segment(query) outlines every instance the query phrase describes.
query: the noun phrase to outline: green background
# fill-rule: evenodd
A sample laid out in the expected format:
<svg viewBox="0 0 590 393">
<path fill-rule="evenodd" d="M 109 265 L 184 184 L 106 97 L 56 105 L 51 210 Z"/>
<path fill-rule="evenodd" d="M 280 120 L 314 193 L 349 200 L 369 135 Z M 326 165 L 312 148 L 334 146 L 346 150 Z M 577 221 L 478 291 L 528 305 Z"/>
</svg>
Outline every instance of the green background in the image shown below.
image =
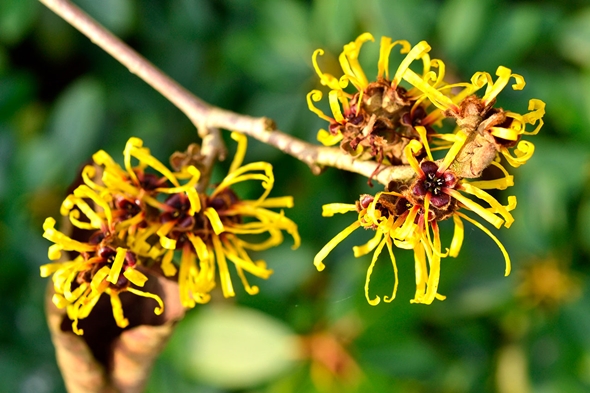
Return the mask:
<svg viewBox="0 0 590 393">
<path fill-rule="evenodd" d="M 331 169 L 316 178 L 303 163 L 251 139 L 246 160 L 267 160 L 274 164 L 277 183 L 271 196 L 294 195 L 296 206 L 286 214 L 298 223 L 304 244 L 292 253 L 290 241 L 261 255 L 276 272 L 268 281 L 257 281 L 262 293 L 252 297 L 240 289 L 235 300 L 215 296 L 211 304 L 190 311 L 156 365 L 147 392 L 540 392 L 590 392 L 590 296 L 589 292 L 590 209 L 590 6 L 586 1 L 400 0 L 247 1 L 243 0 L 80 0 L 76 3 L 189 90 L 209 103 L 248 115 L 273 117 L 281 130 L 311 142 L 324 122 L 306 109 L 305 94 L 319 85 L 310 63 L 313 49 L 325 48 L 324 65 L 336 73 L 335 58 L 345 44 L 364 31 L 411 41 L 428 40 L 434 56 L 446 61 L 449 73 L 466 80 L 476 71 L 493 72 L 501 64 L 524 76 L 528 84 L 523 92 L 502 92 L 498 104 L 523 114 L 530 98 L 540 98 L 548 104 L 545 125 L 538 136 L 529 138 L 538 149 L 529 164 L 514 170 L 516 185 L 496 197 L 518 196 L 515 224 L 496 232 L 513 258 L 513 273 L 505 279 L 502 254 L 488 237 L 467 223 L 464 248 L 457 259 L 444 259 L 439 290 L 449 298 L 429 306 L 410 304 L 414 289 L 412 253 L 397 251 L 400 282 L 398 297 L 392 304 L 367 305 L 362 288 L 369 257 L 355 259 L 349 247 L 364 243 L 371 235 L 357 232 L 330 254 L 325 272 L 318 273 L 312 265 L 313 255 L 333 236 L 356 218 L 354 214 L 322 219 L 321 204 L 354 201 L 362 193 L 379 191 L 368 187 L 365 178 Z M 44 217 L 58 215 L 58 208 L 80 165 L 100 148 L 119 158 L 128 137 L 139 136 L 160 160 L 198 140 L 194 127 L 174 106 L 35 0 L 2 0 L 0 7 L 0 392 L 64 392 L 43 314 L 43 298 L 47 280 L 38 276 L 39 266 L 46 263 L 48 242 L 41 237 Z M 535 282 L 541 286 L 564 279 L 563 295 L 537 301 L 521 289 L 533 270 L 543 265 L 550 272 Z M 375 268 L 371 293 L 388 294 L 393 284 L 391 265 L 384 256 Z M 370 79 L 376 74 L 377 44 L 366 44 L 360 58 Z M 337 356 L 320 349 L 313 355 L 301 349 L 303 342 L 326 343 L 339 342 Z M 333 374 L 322 363 L 322 354 L 342 362 Z M 443 224 L 443 240 L 448 243 L 452 227 Z M 225 173 L 226 162 L 216 172 L 217 179 Z"/>
</svg>

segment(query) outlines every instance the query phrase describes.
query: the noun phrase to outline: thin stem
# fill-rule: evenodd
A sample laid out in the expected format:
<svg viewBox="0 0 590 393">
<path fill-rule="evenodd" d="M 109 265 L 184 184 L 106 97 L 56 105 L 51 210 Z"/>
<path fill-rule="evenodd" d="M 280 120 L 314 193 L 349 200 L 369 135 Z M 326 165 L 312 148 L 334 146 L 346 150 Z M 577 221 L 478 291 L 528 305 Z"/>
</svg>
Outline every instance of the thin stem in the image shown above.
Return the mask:
<svg viewBox="0 0 590 393">
<path fill-rule="evenodd" d="M 209 130 L 220 128 L 239 132 L 275 147 L 307 164 L 316 175 L 321 172 L 322 168 L 328 166 L 360 174 L 370 178 L 378 166 L 377 162 L 356 160 L 339 149 L 313 145 L 277 130 L 274 124 L 270 119 L 263 117 L 257 118 L 239 114 L 212 106 L 197 97 L 181 86 L 107 30 L 97 22 L 68 0 L 38 0 L 81 32 L 97 45 L 164 96 L 185 114 L 198 129 Z M 408 166 L 388 166 L 380 170 L 373 178 L 386 186 L 391 180 L 408 180 L 414 175 Z M 220 142 L 212 140 L 211 145 L 221 146 Z M 214 151 L 220 153 L 224 150 L 217 147 Z M 219 133 L 213 133 L 213 138 L 219 138 Z M 209 134 L 200 136 L 205 138 Z"/>
</svg>

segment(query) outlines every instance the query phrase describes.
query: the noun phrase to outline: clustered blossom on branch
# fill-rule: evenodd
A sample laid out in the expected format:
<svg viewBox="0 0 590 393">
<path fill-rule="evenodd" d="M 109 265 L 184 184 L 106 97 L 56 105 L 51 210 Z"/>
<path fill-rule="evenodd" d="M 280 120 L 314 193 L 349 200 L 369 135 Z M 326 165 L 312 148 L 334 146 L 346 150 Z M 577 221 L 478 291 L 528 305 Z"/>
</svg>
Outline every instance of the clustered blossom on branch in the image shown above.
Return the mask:
<svg viewBox="0 0 590 393">
<path fill-rule="evenodd" d="M 464 219 L 479 228 L 499 246 L 506 263 L 505 275 L 510 274 L 510 259 L 503 245 L 473 214 L 495 227 L 510 227 L 514 220 L 511 212 L 516 206 L 516 197 L 508 196 L 505 206 L 485 190 L 504 190 L 514 184 L 513 178 L 501 163 L 503 159 L 514 168 L 527 162 L 534 152 L 534 144 L 520 139 L 525 135 L 536 135 L 542 127 L 545 103 L 531 98 L 527 113 L 521 114 L 495 107 L 496 98 L 513 78 L 515 91 L 525 87 L 524 78 L 501 66 L 496 69 L 496 79 L 486 72 L 476 72 L 468 82 L 450 84 L 445 81 L 445 63 L 429 56 L 431 48 L 424 40 L 413 47 L 406 41 L 395 41 L 383 36 L 381 40 L 376 81 L 369 81 L 357 58 L 364 43 L 375 40 L 368 32 L 346 45 L 338 58 L 344 75 L 338 78 L 322 71 L 317 58 L 324 53 L 320 48 L 313 53 L 312 62 L 322 85 L 329 87 L 328 102 L 333 116 L 328 116 L 314 105 L 322 99 L 322 92 L 314 89 L 306 96 L 310 110 L 329 122 L 328 130 L 319 130 L 318 139 L 324 145 L 340 144 L 340 148 L 328 148 L 333 163 L 346 156 L 356 163 L 370 163 L 369 180 L 385 167 L 405 165 L 401 181 L 390 181 L 385 190 L 372 195 L 363 194 L 355 204 L 335 203 L 323 206 L 323 216 L 356 211 L 357 219 L 325 245 L 313 259 L 318 270 L 324 270 L 324 259 L 341 241 L 360 227 L 375 231 L 374 237 L 363 245 L 352 248 L 356 257 L 373 253 L 365 281 L 365 295 L 371 306 L 379 303 L 382 297 L 369 295 L 370 278 L 378 257 L 386 246 L 396 275 L 392 294 L 383 298 L 388 303 L 395 298 L 398 285 L 394 248 L 414 250 L 416 290 L 412 303 L 428 304 L 446 298 L 438 292 L 442 258 L 458 256 L 464 239 Z M 86 318 L 104 293 L 110 297 L 114 318 L 120 328 L 128 327 L 119 295 L 124 292 L 154 299 L 156 315 L 164 312 L 164 304 L 159 295 L 140 290 L 148 280 L 147 271 L 178 280 L 181 304 L 188 309 L 209 301 L 214 287 L 219 283 L 225 297 L 236 296 L 229 269 L 232 264 L 247 293 L 255 294 L 260 290 L 248 282 L 246 273 L 266 280 L 272 273 L 264 261 L 251 260 L 249 252 L 268 249 L 283 242 L 283 230 L 292 236 L 295 249 L 301 243 L 295 223 L 274 209 L 293 207 L 292 197 L 269 198 L 275 179 L 269 162 L 243 163 L 247 143 L 245 135 L 233 132 L 231 137 L 239 143 L 227 176 L 207 194 L 202 191 L 215 156 L 201 155 L 192 147 L 171 157 L 173 171 L 156 159 L 138 138 L 130 138 L 125 147 L 123 167 L 103 150 L 93 155 L 94 164 L 85 167 L 81 175 L 83 182 L 63 201 L 61 212 L 77 230 L 71 237 L 56 229 L 54 218 L 46 218 L 43 236 L 54 243 L 47 252 L 52 263 L 41 266 L 41 276 L 53 278 L 55 306 L 66 309 L 75 333 L 82 334 L 77 321 Z M 274 130 L 272 136 L 252 133 L 263 141 L 273 139 L 276 146 L 301 158 L 326 148 L 311 145 Z M 260 182 L 263 194 L 255 200 L 241 200 L 231 186 L 246 181 Z M 454 235 L 448 247 L 442 245 L 438 222 L 448 219 L 454 222 Z M 405 56 L 394 73 L 390 74 L 388 57 L 397 45 Z M 488 167 L 494 167 L 501 177 L 480 179 Z M 455 122 L 453 131 L 443 132 L 443 122 Z M 421 66 L 421 73 L 414 72 L 415 62 Z"/>
<path fill-rule="evenodd" d="M 343 74 L 340 78 L 321 71 L 317 56 L 325 53 L 320 48 L 313 53 L 312 61 L 321 83 L 330 89 L 328 98 L 333 117 L 328 116 L 313 105 L 323 97 L 319 89 L 308 93 L 308 105 L 310 110 L 329 122 L 328 130 L 319 130 L 318 140 L 327 146 L 339 143 L 342 151 L 364 160 L 373 160 L 386 165 L 408 163 L 414 171 L 414 177 L 404 182 L 391 182 L 384 191 L 374 195 L 362 195 L 355 204 L 330 204 L 323 207 L 323 216 L 354 211 L 358 213 L 357 220 L 326 244 L 313 261 L 319 271 L 324 269 L 323 261 L 332 249 L 359 227 L 376 231 L 375 236 L 365 245 L 352 248 L 356 257 L 374 252 L 365 280 L 365 295 L 369 304 L 376 305 L 382 298 L 369 296 L 369 282 L 375 262 L 386 244 L 394 268 L 395 282 L 392 295 L 383 298 L 388 303 L 395 298 L 397 287 L 397 269 L 393 248 L 412 249 L 414 253 L 416 276 L 416 292 L 412 302 L 427 304 L 446 298 L 438 293 L 441 259 L 448 256 L 457 257 L 464 238 L 463 220 L 470 222 L 482 230 L 498 244 L 505 258 L 507 276 L 510 272 L 510 259 L 503 245 L 486 227 L 465 213 L 472 212 L 495 227 L 509 227 L 514 220 L 510 212 L 516 207 L 516 197 L 510 196 L 506 205 L 501 205 L 486 189 L 505 189 L 513 184 L 513 178 L 501 164 L 502 156 L 513 168 L 525 164 L 534 152 L 534 144 L 521 140 L 522 135 L 536 135 L 543 124 L 544 103 L 536 99 L 529 100 L 529 113 L 520 114 L 495 107 L 496 97 L 513 78 L 513 90 L 521 90 L 525 85 L 524 78 L 501 66 L 496 70 L 497 80 L 485 72 L 476 72 L 469 82 L 450 84 L 445 82 L 445 65 L 441 60 L 429 58 L 430 46 L 424 41 L 412 47 L 407 41 L 393 41 L 382 36 L 376 81 L 369 82 L 358 60 L 360 49 L 365 42 L 375 40 L 371 34 L 365 33 L 344 47 L 339 59 Z M 437 222 L 453 218 L 455 229 L 451 244 L 443 251 Z M 405 57 L 390 80 L 389 71 L 390 50 L 399 45 Z M 477 180 L 488 166 L 497 167 L 504 176 L 491 180 Z M 451 133 L 439 132 L 445 119 L 455 120 L 455 127 Z M 419 60 L 423 71 L 419 75 L 409 67 Z M 436 160 L 431 153 L 447 150 L 445 157 Z M 353 93 L 346 92 L 349 82 L 357 90 Z M 464 194 L 473 195 L 483 202 L 484 206 Z M 527 124 L 535 128 L 527 131 Z M 484 94 L 478 94 L 485 85 Z M 405 88 L 402 81 L 411 87 Z"/>
<path fill-rule="evenodd" d="M 263 250 L 283 243 L 283 230 L 293 236 L 295 249 L 300 243 L 296 225 L 282 213 L 268 209 L 293 207 L 292 197 L 268 198 L 274 183 L 272 166 L 265 162 L 243 163 L 247 143 L 245 135 L 231 134 L 238 143 L 237 152 L 227 175 L 208 196 L 197 192 L 196 187 L 201 175 L 190 153 L 175 156 L 178 167 L 174 173 L 153 156 L 139 138 L 129 138 L 124 151 L 124 167 L 120 166 L 104 150 L 93 154 L 94 165 L 87 165 L 82 172 L 83 184 L 77 187 L 62 203 L 61 212 L 83 234 L 74 239 L 55 229 L 56 220 L 47 217 L 44 226 L 44 237 L 53 242 L 48 254 L 50 260 L 60 260 L 63 251 L 67 251 L 67 261 L 54 262 L 41 266 L 41 276 L 52 276 L 55 292 L 52 301 L 58 308 L 66 308 L 74 333 L 83 334 L 77 322 L 88 316 L 104 292 L 110 296 L 115 321 L 122 329 L 130 323 L 125 319 L 119 293 L 126 292 L 154 299 L 157 306 L 154 311 L 158 315 L 163 312 L 164 304 L 158 295 L 141 291 L 148 278 L 140 268 L 178 279 L 182 305 L 189 308 L 208 301 L 218 278 L 224 297 L 235 296 L 229 266 L 233 265 L 247 292 L 254 295 L 259 289 L 249 284 L 245 273 L 266 279 L 273 273 L 263 261 L 252 261 L 248 250 Z M 257 200 L 241 200 L 231 187 L 244 181 L 259 181 L 264 190 Z"/>
</svg>

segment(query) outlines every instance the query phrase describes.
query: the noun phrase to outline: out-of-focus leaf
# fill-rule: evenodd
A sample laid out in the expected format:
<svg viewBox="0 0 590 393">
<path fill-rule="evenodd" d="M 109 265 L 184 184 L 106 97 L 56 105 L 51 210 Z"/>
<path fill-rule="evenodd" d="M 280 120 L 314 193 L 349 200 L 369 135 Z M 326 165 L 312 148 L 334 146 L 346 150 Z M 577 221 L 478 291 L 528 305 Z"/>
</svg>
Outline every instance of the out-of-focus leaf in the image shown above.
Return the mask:
<svg viewBox="0 0 590 393">
<path fill-rule="evenodd" d="M 546 104 L 547 115 L 546 120 L 548 130 L 542 128 L 541 133 L 552 130 L 560 133 L 565 137 L 569 136 L 586 142 L 590 141 L 590 112 L 587 112 L 590 107 L 590 76 L 567 70 L 562 70 L 558 73 L 546 71 L 542 72 L 529 72 L 527 76 L 527 83 L 526 90 L 530 92 L 531 97 L 541 98 Z"/>
<path fill-rule="evenodd" d="M 2 0 L 0 3 L 0 41 L 10 44 L 13 44 L 19 41 L 26 33 L 32 25 L 34 21 L 40 5 L 36 0 Z"/>
<path fill-rule="evenodd" d="M 355 27 L 355 15 L 354 11 L 356 2 L 353 0 L 319 0 L 312 3 L 312 15 L 314 38 L 325 47 L 340 48 L 346 43 L 354 39 Z"/>
<path fill-rule="evenodd" d="M 584 169 L 590 157 L 590 153 L 582 146 L 572 144 L 556 143 L 538 136 L 533 140 L 536 147 L 535 155 L 529 162 L 515 171 L 516 182 L 511 194 L 515 194 L 518 199 L 518 207 L 514 212 L 515 222 L 510 229 L 511 233 L 507 240 L 520 247 L 513 247 L 515 255 L 526 250 L 530 252 L 535 251 L 543 254 L 553 247 L 561 246 L 571 238 L 574 228 L 568 224 L 568 207 L 572 199 L 577 199 L 588 176 L 588 171 Z"/>
<path fill-rule="evenodd" d="M 512 65 L 529 52 L 538 41 L 543 14 L 541 8 L 528 4 L 524 4 L 512 7 L 504 12 L 496 13 L 491 26 L 483 36 L 481 42 L 470 58 L 469 67 L 475 68 L 469 71 L 484 70 L 491 72 L 500 64 L 514 69 Z"/>
<path fill-rule="evenodd" d="M 572 61 L 586 68 L 590 68 L 590 8 L 587 8 L 572 15 L 571 17 L 564 19 L 559 27 L 558 36 L 558 47 L 563 57 Z"/>
<path fill-rule="evenodd" d="M 406 1 L 372 0 L 364 2 L 356 2 L 357 8 L 357 12 L 361 15 L 364 29 L 372 32 L 378 42 L 380 35 L 386 35 L 396 40 L 401 39 L 410 41 L 411 44 L 416 44 L 420 41 L 426 39 L 431 33 L 434 27 L 439 5 L 435 2 L 426 0 Z"/>
<path fill-rule="evenodd" d="M 365 348 L 362 354 L 362 359 L 366 362 L 372 363 L 375 368 L 398 376 L 415 376 L 419 375 L 426 376 L 435 367 L 437 359 L 434 350 L 422 339 L 409 335 L 397 336 L 394 339 L 372 348 Z"/>
<path fill-rule="evenodd" d="M 76 168 L 80 167 L 90 156 L 98 136 L 104 115 L 104 95 L 103 88 L 100 83 L 92 79 L 86 78 L 77 81 L 66 90 L 59 98 L 50 116 L 47 134 L 33 140 L 25 146 L 24 152 L 19 158 L 21 162 L 27 186 L 31 189 L 43 185 L 51 184 L 57 180 L 68 183 L 64 175 L 74 176 Z"/>
<path fill-rule="evenodd" d="M 23 106 L 26 102 L 30 100 L 34 92 L 34 84 L 31 77 L 25 74 L 13 73 L 12 74 L 0 79 L 0 119 L 9 118 Z"/>
<path fill-rule="evenodd" d="M 263 285 L 264 292 L 278 296 L 283 297 L 293 291 L 312 275 L 318 273 L 312 263 L 315 250 L 311 249 L 309 246 L 303 245 L 295 251 L 290 250 L 292 239 L 287 238 L 281 246 L 271 249 L 261 253 L 261 257 L 266 261 L 268 266 L 273 270 L 273 274 L 269 280 L 263 282 L 258 286 Z"/>
<path fill-rule="evenodd" d="M 441 49 L 457 64 L 466 59 L 477 45 L 483 35 L 487 30 L 489 22 L 489 13 L 493 3 L 489 0 L 450 0 L 445 3 L 440 11 L 438 18 L 437 30 L 441 44 Z"/>
<path fill-rule="evenodd" d="M 123 36 L 131 29 L 135 16 L 135 0 L 102 0 L 98 2 L 93 0 L 76 0 L 79 6 L 108 29 L 119 36 Z"/>
<path fill-rule="evenodd" d="M 0 77 L 6 74 L 8 67 L 9 58 L 6 50 L 1 44 L 0 47 Z"/>
<path fill-rule="evenodd" d="M 187 375 L 215 386 L 237 389 L 253 386 L 278 376 L 292 367 L 294 360 L 300 356 L 299 340 L 287 325 L 267 315 L 252 309 L 236 307 L 210 307 L 202 310 L 198 315 L 185 319 L 171 343 L 174 360 Z"/>
<path fill-rule="evenodd" d="M 175 0 L 170 2 L 170 27 L 178 31 L 179 35 L 182 39 L 191 41 L 200 38 L 201 35 L 209 33 L 216 27 L 218 22 L 211 3 L 206 1 L 180 0 Z"/>
</svg>

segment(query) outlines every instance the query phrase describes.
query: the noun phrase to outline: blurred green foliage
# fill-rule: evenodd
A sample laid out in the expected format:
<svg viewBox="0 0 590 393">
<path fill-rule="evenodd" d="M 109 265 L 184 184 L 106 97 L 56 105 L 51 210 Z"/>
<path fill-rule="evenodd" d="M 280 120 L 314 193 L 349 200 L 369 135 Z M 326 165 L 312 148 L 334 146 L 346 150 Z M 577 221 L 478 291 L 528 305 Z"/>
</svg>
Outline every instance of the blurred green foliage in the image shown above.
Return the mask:
<svg viewBox="0 0 590 393">
<path fill-rule="evenodd" d="M 590 263 L 590 8 L 585 1 L 419 0 L 214 0 L 111 0 L 107 1 L 77 0 L 79 5 L 181 84 L 210 103 L 245 114 L 272 117 L 283 131 L 313 142 L 322 122 L 306 109 L 305 94 L 318 85 L 310 60 L 314 48 L 325 48 L 327 62 L 334 62 L 343 45 L 364 31 L 417 42 L 427 40 L 452 73 L 465 80 L 478 70 L 492 73 L 501 64 L 524 76 L 528 84 L 523 92 L 503 92 L 500 104 L 522 113 L 531 97 L 547 102 L 546 126 L 532 140 L 538 149 L 529 164 L 513 171 L 517 185 L 500 196 L 518 195 L 514 227 L 498 233 L 513 258 L 513 274 L 504 279 L 502 256 L 489 237 L 468 226 L 465 244 L 459 258 L 444 260 L 440 290 L 448 299 L 430 306 L 410 305 L 414 279 L 412 254 L 399 250 L 400 286 L 396 301 L 371 308 L 365 301 L 362 289 L 368 258 L 354 259 L 349 247 L 367 241 L 368 233 L 355 234 L 330 254 L 325 272 L 317 273 L 312 265 L 313 255 L 334 235 L 355 219 L 353 214 L 326 219 L 320 217 L 322 203 L 351 202 L 369 189 L 364 178 L 330 169 L 317 178 L 301 163 L 253 140 L 246 159 L 272 161 L 278 180 L 273 195 L 293 195 L 297 205 L 287 214 L 299 224 L 304 246 L 292 253 L 289 243 L 261 255 L 276 272 L 268 281 L 258 282 L 262 293 L 251 298 L 242 289 L 235 300 L 214 299 L 213 303 L 191 311 L 155 368 L 147 392 L 467 392 L 590 392 Z M 100 148 L 118 157 L 128 137 L 139 136 L 161 160 L 197 139 L 195 130 L 177 109 L 88 40 L 34 0 L 4 0 L 0 2 L 0 256 L 0 392 L 64 392 L 44 318 L 42 302 L 47 282 L 38 276 L 38 267 L 46 261 L 48 242 L 41 238 L 43 218 L 58 215 L 59 204 L 81 164 Z M 376 265 L 371 292 L 384 294 L 391 290 L 393 276 L 388 262 Z M 377 45 L 367 45 L 361 59 L 369 76 L 375 72 Z M 545 276 L 534 273 L 539 266 L 556 266 Z M 311 343 L 326 350 L 314 355 Z M 562 287 L 565 296 L 551 298 Z M 330 372 L 329 360 L 340 362 Z"/>
</svg>

